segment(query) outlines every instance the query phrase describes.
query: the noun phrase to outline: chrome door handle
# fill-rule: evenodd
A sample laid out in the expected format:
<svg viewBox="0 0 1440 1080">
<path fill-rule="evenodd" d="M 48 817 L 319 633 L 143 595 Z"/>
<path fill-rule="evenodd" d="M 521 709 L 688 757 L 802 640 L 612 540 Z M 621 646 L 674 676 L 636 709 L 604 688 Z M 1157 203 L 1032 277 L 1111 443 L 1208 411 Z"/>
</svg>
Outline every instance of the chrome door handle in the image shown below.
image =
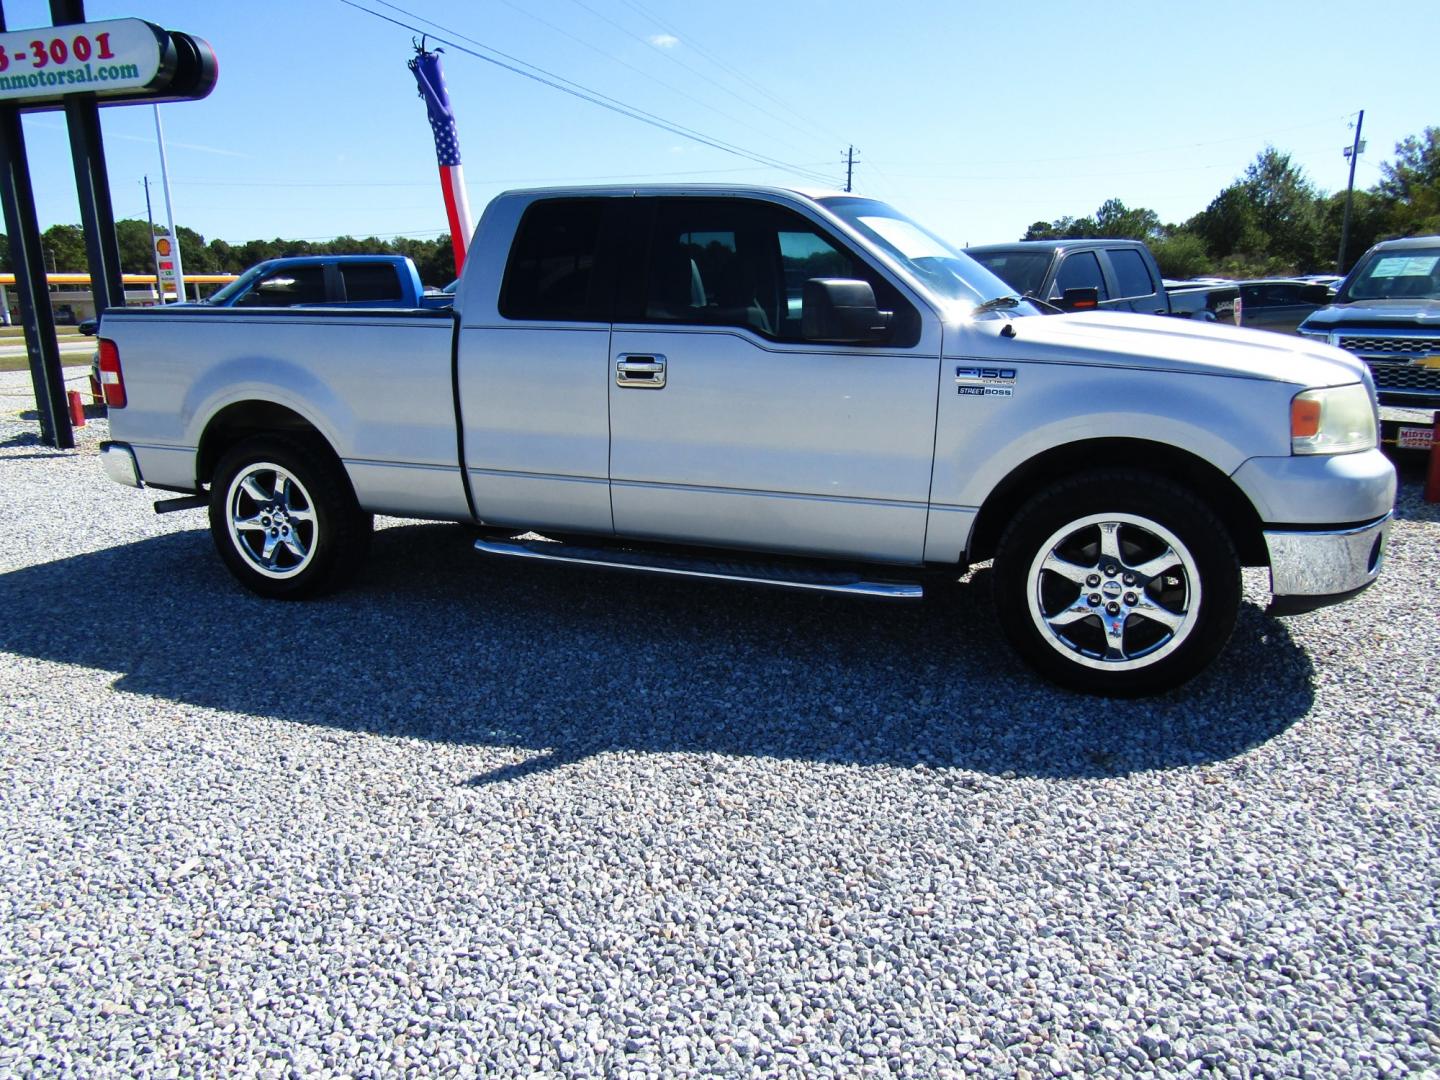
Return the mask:
<svg viewBox="0 0 1440 1080">
<path fill-rule="evenodd" d="M 666 359 L 663 355 L 653 354 L 623 354 L 617 358 L 615 382 L 620 387 L 658 389 L 666 386 Z"/>
</svg>

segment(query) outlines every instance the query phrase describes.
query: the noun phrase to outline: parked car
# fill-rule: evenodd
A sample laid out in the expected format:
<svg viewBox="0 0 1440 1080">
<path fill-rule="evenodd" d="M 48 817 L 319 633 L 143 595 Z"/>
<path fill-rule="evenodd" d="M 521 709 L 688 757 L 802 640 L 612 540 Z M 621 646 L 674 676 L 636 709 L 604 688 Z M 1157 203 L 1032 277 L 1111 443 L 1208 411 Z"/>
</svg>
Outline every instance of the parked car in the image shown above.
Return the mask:
<svg viewBox="0 0 1440 1080">
<path fill-rule="evenodd" d="M 156 509 L 206 505 L 218 555 L 242 585 L 266 597 L 300 599 L 338 586 L 362 564 L 375 513 L 470 523 L 486 555 L 900 599 L 921 596 L 925 580 L 954 581 L 970 564 L 992 558 L 996 621 L 1020 655 L 1051 679 L 1083 690 L 1127 695 L 1171 688 L 1207 666 L 1229 639 L 1241 599 L 1241 565 L 1269 566 L 1273 614 L 1292 614 L 1343 600 L 1376 580 L 1393 505 L 1396 473 L 1376 447 L 1374 401 L 1361 364 L 1340 349 L 1208 325 L 1109 311 L 1047 317 L 988 270 L 881 202 L 849 195 L 818 197 L 784 189 L 700 185 L 529 190 L 499 195 L 481 218 L 450 316 L 446 311 L 168 308 L 106 312 L 99 340 L 113 436 L 99 456 L 112 479 L 190 494 Z"/>
<path fill-rule="evenodd" d="M 1338 289 L 1331 305 L 1311 313 L 1297 330 L 1300 336 L 1340 347 L 1363 359 L 1370 369 L 1382 405 L 1440 407 L 1440 236 L 1426 236 L 1386 241 L 1375 245 L 1357 262 Z"/>
<path fill-rule="evenodd" d="M 1239 325 L 1289 334 L 1296 333 L 1301 322 L 1312 313 L 1329 302 L 1330 290 L 1326 284 L 1298 279 L 1264 279 L 1237 282 L 1241 301 Z"/>
<path fill-rule="evenodd" d="M 966 248 L 966 253 L 1004 281 L 1020 295 L 1039 299 L 1068 311 L 1096 309 L 1176 316 L 1204 321 L 1236 322 L 1235 300 L 1239 293 L 1228 283 L 1222 285 L 1191 283 L 1178 290 L 1167 289 L 1151 252 L 1142 241 L 1106 239 L 1024 241 Z"/>
</svg>

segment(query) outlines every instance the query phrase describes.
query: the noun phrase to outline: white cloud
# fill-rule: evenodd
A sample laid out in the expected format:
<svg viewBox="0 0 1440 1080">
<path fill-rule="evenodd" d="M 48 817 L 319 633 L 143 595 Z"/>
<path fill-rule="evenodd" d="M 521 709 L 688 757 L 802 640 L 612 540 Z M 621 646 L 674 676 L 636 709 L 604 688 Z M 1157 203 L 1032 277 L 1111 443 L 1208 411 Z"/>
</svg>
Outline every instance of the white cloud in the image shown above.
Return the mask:
<svg viewBox="0 0 1440 1080">
<path fill-rule="evenodd" d="M 648 38 L 649 43 L 656 47 L 665 49 L 672 48 L 679 44 L 679 40 L 676 36 L 666 33 L 653 35 Z"/>
</svg>

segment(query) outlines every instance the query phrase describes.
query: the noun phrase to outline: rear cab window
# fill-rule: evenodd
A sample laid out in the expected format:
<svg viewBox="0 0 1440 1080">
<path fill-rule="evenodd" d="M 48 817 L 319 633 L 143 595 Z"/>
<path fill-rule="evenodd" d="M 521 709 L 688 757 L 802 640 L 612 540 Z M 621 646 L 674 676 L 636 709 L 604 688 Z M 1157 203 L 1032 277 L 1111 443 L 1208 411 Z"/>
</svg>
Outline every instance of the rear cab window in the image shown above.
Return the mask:
<svg viewBox="0 0 1440 1080">
<path fill-rule="evenodd" d="M 390 263 L 340 263 L 339 269 L 344 289 L 345 300 L 352 303 L 401 303 L 403 299 L 397 268 Z"/>
<path fill-rule="evenodd" d="M 525 212 L 512 245 L 499 298 L 499 312 L 505 319 L 544 321 L 609 321 L 609 289 L 598 269 L 606 200 L 590 199 L 551 199 L 535 202 Z"/>
<path fill-rule="evenodd" d="M 1125 299 L 1145 297 L 1157 294 L 1156 284 L 1150 273 L 1146 261 L 1138 250 L 1127 248 L 1120 248 L 1107 251 L 1115 275 L 1119 298 Z"/>
</svg>

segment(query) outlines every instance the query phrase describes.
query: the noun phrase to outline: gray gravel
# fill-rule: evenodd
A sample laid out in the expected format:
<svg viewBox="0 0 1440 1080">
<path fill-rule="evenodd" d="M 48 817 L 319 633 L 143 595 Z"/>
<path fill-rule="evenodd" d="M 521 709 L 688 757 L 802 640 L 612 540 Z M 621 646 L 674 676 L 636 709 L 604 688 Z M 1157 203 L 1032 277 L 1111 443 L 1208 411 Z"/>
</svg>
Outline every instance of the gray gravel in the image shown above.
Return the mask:
<svg viewBox="0 0 1440 1080">
<path fill-rule="evenodd" d="M 235 587 L 214 555 L 201 511 L 153 516 L 149 495 L 108 483 L 93 456 L 104 423 L 88 424 L 76 454 L 40 447 L 15 398 L 0 401 L 0 1075 L 187 1076 L 565 1075 L 569 1076 L 1412 1075 L 1440 1069 L 1439 660 L 1440 514 L 1406 478 L 1387 573 L 1357 602 L 1283 622 L 1261 616 L 1255 575 L 1235 640 L 1217 668 L 1178 695 L 1122 705 L 1056 691 L 1018 669 L 995 635 L 983 568 L 950 604 L 901 607 L 481 561 L 458 527 L 384 521 L 366 577 L 348 593 L 309 605 L 266 604 Z"/>
</svg>

